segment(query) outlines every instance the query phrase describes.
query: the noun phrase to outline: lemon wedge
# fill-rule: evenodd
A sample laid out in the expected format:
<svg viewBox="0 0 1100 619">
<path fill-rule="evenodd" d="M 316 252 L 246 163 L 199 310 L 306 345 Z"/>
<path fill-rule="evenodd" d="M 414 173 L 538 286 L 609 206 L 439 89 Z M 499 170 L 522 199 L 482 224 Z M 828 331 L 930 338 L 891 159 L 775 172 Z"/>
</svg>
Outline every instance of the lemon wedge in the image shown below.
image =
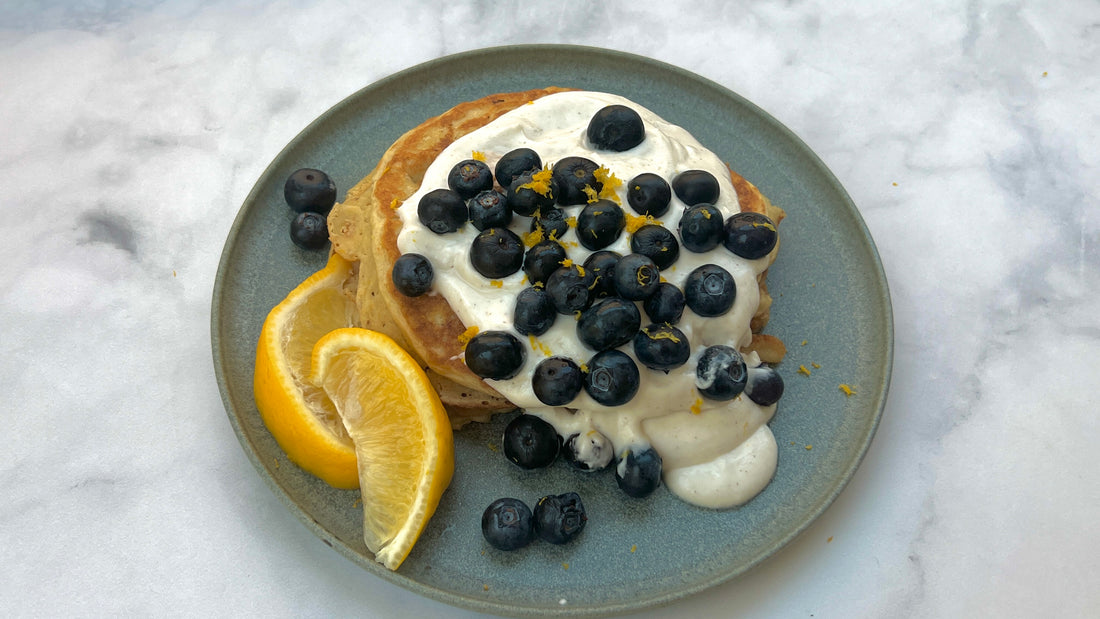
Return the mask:
<svg viewBox="0 0 1100 619">
<path fill-rule="evenodd" d="M 311 381 L 321 387 L 334 404 L 355 448 L 364 520 L 364 542 L 377 561 L 394 571 L 406 558 L 434 512 L 454 473 L 453 433 L 446 410 L 423 370 L 409 354 L 385 334 L 365 329 L 343 328 L 332 331 L 320 339 L 313 350 Z"/>
</svg>

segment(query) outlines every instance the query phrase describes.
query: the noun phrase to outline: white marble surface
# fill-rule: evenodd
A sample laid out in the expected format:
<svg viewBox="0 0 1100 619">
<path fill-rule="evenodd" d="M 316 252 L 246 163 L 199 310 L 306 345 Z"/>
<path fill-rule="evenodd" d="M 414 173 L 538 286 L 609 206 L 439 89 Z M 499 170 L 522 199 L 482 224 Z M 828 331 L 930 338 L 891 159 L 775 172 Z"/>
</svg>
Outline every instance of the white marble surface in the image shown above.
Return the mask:
<svg viewBox="0 0 1100 619">
<path fill-rule="evenodd" d="M 746 577 L 641 616 L 932 617 L 1096 616 L 1100 611 L 1100 361 L 1100 199 L 1100 4 L 1090 1 L 884 3 L 811 1 L 780 3 L 665 2 L 443 3 L 262 2 L 113 0 L 27 3 L 0 3 L 0 191 L 5 240 L 0 246 L 0 615 L 476 616 L 422 598 L 372 577 L 321 543 L 281 505 L 247 460 L 226 419 L 212 370 L 208 327 L 211 289 L 221 248 L 239 205 L 268 162 L 312 119 L 360 87 L 419 62 L 458 51 L 507 43 L 560 42 L 606 46 L 674 63 L 730 87 L 770 112 L 818 152 L 858 204 L 877 242 L 891 286 L 896 323 L 896 365 L 887 409 L 875 442 L 851 484 L 820 520 L 783 552 Z"/>
</svg>

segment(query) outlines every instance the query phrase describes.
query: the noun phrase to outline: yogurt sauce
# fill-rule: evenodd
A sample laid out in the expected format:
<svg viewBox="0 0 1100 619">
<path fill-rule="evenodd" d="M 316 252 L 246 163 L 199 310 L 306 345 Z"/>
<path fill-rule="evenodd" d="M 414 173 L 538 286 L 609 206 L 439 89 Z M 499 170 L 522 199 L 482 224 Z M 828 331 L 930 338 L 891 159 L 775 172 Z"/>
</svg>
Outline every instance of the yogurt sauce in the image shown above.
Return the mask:
<svg viewBox="0 0 1100 619">
<path fill-rule="evenodd" d="M 421 187 L 397 209 L 404 226 L 397 241 L 401 253 L 419 252 L 431 261 L 435 272 L 432 294 L 443 294 L 466 327 L 513 332 L 528 346 L 525 366 L 514 379 L 488 382 L 515 405 L 550 422 L 561 436 L 593 437 L 597 448 L 604 437 L 612 443 L 615 453 L 652 446 L 663 459 L 663 480 L 670 491 L 689 503 L 712 508 L 730 508 L 744 503 L 760 492 L 773 477 L 777 460 L 777 443 L 767 425 L 777 406 L 760 407 L 743 394 L 728 403 L 701 398 L 695 384 L 695 362 L 706 347 L 722 343 L 740 349 L 751 342 L 750 320 L 760 304 L 756 276 L 768 267 L 767 257 L 751 261 L 736 256 L 721 246 L 700 255 L 681 248 L 679 259 L 660 275 L 681 288 L 692 269 L 710 263 L 721 265 L 734 277 L 737 293 L 732 309 L 721 317 L 703 318 L 686 308 L 677 327 L 688 337 L 692 352 L 688 362 L 666 374 L 637 363 L 641 376 L 639 390 L 631 401 L 619 407 L 605 407 L 582 391 L 568 407 L 547 407 L 536 398 L 530 386 L 535 367 L 544 357 L 565 355 L 580 365 L 596 354 L 577 339 L 574 317 L 559 315 L 550 330 L 534 339 L 514 332 L 512 318 L 516 297 L 528 284 L 522 270 L 492 284 L 472 267 L 468 251 L 478 230 L 469 224 L 451 234 L 437 235 L 418 222 L 417 206 L 423 193 L 447 186 L 446 176 L 454 165 L 480 151 L 491 169 L 503 154 L 523 146 L 537 151 L 545 166 L 567 156 L 586 156 L 622 180 L 617 200 L 628 214 L 634 213 L 625 203 L 627 183 L 641 172 L 656 173 L 669 182 L 680 172 L 691 169 L 708 170 L 720 183 L 720 197 L 716 205 L 725 218 L 741 210 L 725 164 L 681 127 L 670 124 L 638 104 L 616 95 L 591 92 L 565 92 L 549 95 L 519 107 L 449 145 L 426 171 Z M 623 153 L 594 150 L 584 132 L 594 113 L 608 104 L 627 105 L 642 115 L 646 137 L 640 145 Z M 580 265 L 590 253 L 570 230 L 560 239 L 570 260 Z M 674 232 L 685 205 L 674 194 L 669 210 L 659 221 Z M 531 218 L 516 215 L 509 227 L 521 237 L 529 231 Z M 631 252 L 626 231 L 608 249 L 625 256 Z M 761 363 L 754 352 L 744 355 L 749 369 Z M 576 216 L 583 206 L 564 207 L 568 216 Z M 630 343 L 619 348 L 637 362 Z"/>
</svg>

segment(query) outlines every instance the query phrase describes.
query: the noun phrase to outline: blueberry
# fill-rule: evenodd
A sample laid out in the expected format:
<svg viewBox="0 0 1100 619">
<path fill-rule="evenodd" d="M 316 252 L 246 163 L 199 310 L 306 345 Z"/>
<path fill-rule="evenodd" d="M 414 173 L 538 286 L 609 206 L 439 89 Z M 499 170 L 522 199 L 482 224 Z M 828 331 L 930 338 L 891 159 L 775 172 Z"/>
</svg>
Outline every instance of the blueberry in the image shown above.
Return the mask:
<svg viewBox="0 0 1100 619">
<path fill-rule="evenodd" d="M 658 175 L 650 173 L 643 173 L 633 178 L 628 184 L 627 201 L 633 210 L 642 215 L 650 215 L 654 217 L 659 217 L 665 214 L 669 208 L 672 192 L 668 183 Z"/>
<path fill-rule="evenodd" d="M 611 349 L 596 354 L 588 363 L 588 372 L 585 376 L 584 390 L 597 402 L 605 406 L 618 406 L 629 402 L 637 392 L 639 387 L 640 373 L 634 361 L 622 351 Z"/>
<path fill-rule="evenodd" d="M 618 347 L 632 340 L 640 327 L 640 313 L 635 302 L 616 297 L 609 297 L 598 301 L 582 312 L 576 324 L 577 337 L 584 345 L 596 351 L 600 351 Z"/>
<path fill-rule="evenodd" d="M 752 212 L 742 212 L 732 215 L 725 223 L 725 247 L 736 255 L 748 259 L 757 259 L 765 256 L 774 248 L 778 241 L 778 236 L 775 224 L 765 215 Z"/>
<path fill-rule="evenodd" d="M 477 333 L 465 347 L 465 363 L 473 373 L 483 378 L 501 380 L 509 379 L 517 375 L 524 365 L 526 358 L 526 348 L 515 336 L 507 332 L 490 330 Z"/>
<path fill-rule="evenodd" d="M 534 177 L 535 172 L 527 171 L 518 176 L 511 184 L 507 185 L 506 198 L 507 203 L 514 213 L 525 216 L 533 216 L 537 211 L 551 208 L 555 203 L 555 197 L 558 192 L 556 185 L 552 179 L 544 181 L 536 181 Z"/>
<path fill-rule="evenodd" d="M 511 421 L 505 428 L 502 439 L 503 452 L 508 460 L 525 469 L 543 468 L 553 463 L 560 450 L 559 438 L 552 425 L 542 419 L 533 415 L 521 414 Z"/>
<path fill-rule="evenodd" d="M 485 539 L 491 546 L 500 550 L 509 551 L 516 550 L 529 544 L 534 538 L 534 522 L 533 515 L 529 507 L 520 500 L 512 498 L 501 498 L 490 504 L 483 513 L 481 523 L 482 532 Z"/>
<path fill-rule="evenodd" d="M 582 268 L 591 273 L 594 279 L 594 286 L 592 290 L 593 299 L 602 298 L 616 294 L 612 277 L 614 267 L 621 257 L 619 253 L 609 250 L 601 250 L 592 253 L 586 259 Z"/>
<path fill-rule="evenodd" d="M 468 159 L 458 162 L 450 171 L 447 178 L 448 187 L 460 195 L 465 201 L 484 191 L 493 188 L 493 175 L 487 164 L 475 159 Z"/>
<path fill-rule="evenodd" d="M 631 237 L 630 243 L 632 252 L 648 256 L 658 268 L 664 270 L 671 266 L 679 258 L 679 245 L 674 234 L 664 226 L 652 224 L 648 224 L 640 227 Z"/>
<path fill-rule="evenodd" d="M 538 500 L 534 509 L 535 533 L 544 541 L 557 545 L 564 544 L 576 538 L 584 529 L 587 519 L 585 509 L 579 495 L 573 491 L 564 494 L 544 496 Z"/>
<path fill-rule="evenodd" d="M 466 203 L 457 192 L 447 189 L 435 189 L 424 195 L 419 201 L 417 212 L 419 221 L 436 234 L 443 234 L 455 231 L 467 222 L 469 218 L 469 211 Z"/>
<path fill-rule="evenodd" d="M 583 374 L 578 365 L 570 359 L 563 357 L 550 357 L 542 361 L 536 366 L 532 381 L 532 389 L 538 399 L 543 403 L 549 406 L 564 406 L 570 403 L 579 393 L 583 386 Z"/>
<path fill-rule="evenodd" d="M 625 217 L 622 209 L 618 204 L 606 199 L 601 199 L 586 205 L 577 216 L 576 232 L 580 242 L 585 248 L 592 250 L 599 250 L 608 246 L 618 239 L 625 226 Z"/>
<path fill-rule="evenodd" d="M 715 204 L 720 194 L 720 189 L 717 179 L 709 172 L 702 170 L 687 170 L 677 175 L 672 181 L 671 186 L 677 197 L 688 206 L 692 206 L 702 203 Z"/>
<path fill-rule="evenodd" d="M 619 260 L 612 273 L 612 278 L 618 295 L 629 300 L 642 300 L 654 294 L 660 281 L 660 272 L 652 260 L 646 256 L 639 254 L 629 254 Z"/>
<path fill-rule="evenodd" d="M 567 267 L 563 266 L 553 272 L 547 280 L 545 287 L 558 313 L 567 315 L 585 309 L 591 302 L 591 289 L 594 279 L 588 271 L 576 265 L 572 265 Z"/>
<path fill-rule="evenodd" d="M 543 238 L 559 240 L 562 239 L 569 229 L 569 225 L 567 221 L 565 211 L 555 206 L 540 209 L 537 216 L 532 219 L 530 229 L 533 233 L 536 230 L 541 229 Z"/>
<path fill-rule="evenodd" d="M 564 158 L 555 163 L 552 169 L 552 177 L 559 190 L 557 203 L 564 206 L 584 204 L 588 202 L 589 197 L 585 190 L 585 186 L 598 194 L 602 189 L 602 183 L 596 180 L 595 173 L 599 166 L 594 162 L 586 158 L 574 156 Z"/>
<path fill-rule="evenodd" d="M 598 149 L 620 152 L 632 149 L 643 141 L 645 136 L 645 128 L 641 117 L 634 109 L 621 105 L 609 105 L 596 112 L 590 121 L 586 133 L 589 142 Z"/>
<path fill-rule="evenodd" d="M 575 468 L 584 471 L 593 471 L 602 469 L 608 465 L 613 457 L 613 447 L 607 437 L 595 430 L 589 430 L 583 434 L 575 433 L 566 438 L 561 449 L 561 454 L 565 460 Z"/>
<path fill-rule="evenodd" d="M 524 257 L 524 246 L 521 240 L 517 235 L 506 228 L 488 228 L 478 234 L 473 241 L 470 251 L 471 263 L 480 274 L 489 279 L 499 279 L 519 271 L 522 266 Z"/>
<path fill-rule="evenodd" d="M 703 253 L 714 249 L 725 238 L 724 227 L 721 212 L 711 204 L 701 203 L 686 209 L 679 222 L 678 227 L 681 239 L 685 248 L 694 253 Z"/>
<path fill-rule="evenodd" d="M 468 202 L 468 206 L 470 221 L 478 230 L 484 230 L 493 227 L 502 228 L 508 225 L 512 219 L 512 212 L 507 206 L 504 194 L 492 189 L 488 189 L 479 193 Z"/>
<path fill-rule="evenodd" d="M 747 380 L 747 369 L 743 358 L 737 350 L 729 346 L 715 345 L 705 349 L 697 362 L 696 375 L 696 385 L 701 394 L 709 399 L 724 401 L 733 399 L 745 391 Z"/>
<path fill-rule="evenodd" d="M 391 274 L 392 281 L 399 292 L 406 296 L 415 297 L 422 295 L 430 290 L 434 275 L 434 270 L 429 260 L 424 255 L 413 253 L 402 254 L 395 262 Z"/>
<path fill-rule="evenodd" d="M 564 248 L 558 241 L 546 239 L 541 241 L 528 249 L 523 261 L 523 270 L 532 284 L 541 283 L 545 284 L 551 273 L 561 267 L 563 262 L 568 257 Z"/>
<path fill-rule="evenodd" d="M 543 289 L 530 287 L 524 289 L 518 294 L 513 317 L 514 329 L 524 335 L 540 335 L 546 332 L 552 325 L 556 319 L 557 313 L 549 294 Z"/>
<path fill-rule="evenodd" d="M 754 402 L 762 406 L 767 406 L 777 403 L 782 396 L 784 389 L 784 382 L 778 372 L 770 366 L 762 365 L 758 367 L 748 369 L 748 378 L 744 393 Z"/>
<path fill-rule="evenodd" d="M 653 324 L 637 332 L 633 340 L 633 346 L 635 355 L 642 364 L 651 369 L 667 372 L 686 363 L 690 355 L 690 347 L 688 339 L 683 332 L 676 327 L 665 324 Z"/>
<path fill-rule="evenodd" d="M 685 298 L 680 289 L 670 282 L 660 282 L 655 293 L 643 301 L 643 308 L 651 321 L 655 323 L 661 323 L 676 324 L 681 319 L 683 310 L 685 306 Z"/>
<path fill-rule="evenodd" d="M 529 148 L 518 148 L 503 155 L 498 161 L 495 167 L 495 176 L 501 187 L 509 187 L 516 178 L 525 172 L 534 172 L 542 169 L 542 162 L 540 156 L 533 150 Z"/>
<path fill-rule="evenodd" d="M 326 216 L 319 213 L 307 211 L 299 214 L 292 220 L 290 227 L 290 235 L 294 244 L 304 249 L 311 250 L 319 249 L 325 246 L 329 240 Z"/>
<path fill-rule="evenodd" d="M 736 285 L 731 275 L 723 268 L 714 264 L 707 264 L 697 268 L 690 273 L 685 282 L 683 290 L 687 306 L 696 314 L 703 317 L 712 317 L 724 314 L 732 307 L 736 297 Z"/>
<path fill-rule="evenodd" d="M 284 197 L 287 204 L 297 213 L 314 212 L 324 215 L 328 213 L 336 202 L 336 187 L 334 182 L 325 172 L 315 169 L 303 168 L 292 173 L 284 183 Z"/>
<path fill-rule="evenodd" d="M 643 498 L 653 493 L 660 484 L 662 471 L 662 459 L 653 448 L 648 447 L 642 450 L 634 449 L 627 449 L 620 457 L 615 469 L 615 478 L 620 489 L 629 496 L 636 498 Z"/>
</svg>

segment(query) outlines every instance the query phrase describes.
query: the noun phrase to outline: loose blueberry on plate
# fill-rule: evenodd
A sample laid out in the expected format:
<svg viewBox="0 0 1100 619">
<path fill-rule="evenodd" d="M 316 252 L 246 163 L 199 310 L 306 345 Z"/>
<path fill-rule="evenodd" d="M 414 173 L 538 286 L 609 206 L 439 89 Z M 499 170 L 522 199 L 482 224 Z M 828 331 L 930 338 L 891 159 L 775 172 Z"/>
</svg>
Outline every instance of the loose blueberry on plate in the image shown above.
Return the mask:
<svg viewBox="0 0 1100 619">
<path fill-rule="evenodd" d="M 469 201 L 468 206 L 470 221 L 478 230 L 484 230 L 493 227 L 505 227 L 512 221 L 512 212 L 507 206 L 504 194 L 492 189 L 480 192 Z"/>
<path fill-rule="evenodd" d="M 674 234 L 664 226 L 652 224 L 647 224 L 639 228 L 631 237 L 630 243 L 632 252 L 648 256 L 658 268 L 663 270 L 669 268 L 679 258 L 679 245 Z"/>
<path fill-rule="evenodd" d="M 543 403 L 549 406 L 564 406 L 570 403 L 579 393 L 583 387 L 583 373 L 574 361 L 564 357 L 550 357 L 542 361 L 536 366 L 532 381 L 532 389 L 537 398 Z"/>
<path fill-rule="evenodd" d="M 662 460 L 658 453 L 652 448 L 646 448 L 642 450 L 627 449 L 620 458 L 615 468 L 615 478 L 620 489 L 629 496 L 636 498 L 642 498 L 648 496 L 654 492 L 660 484 L 662 471 Z"/>
<path fill-rule="evenodd" d="M 604 185 L 596 180 L 595 173 L 599 166 L 594 162 L 584 157 L 572 156 L 561 159 L 555 163 L 552 169 L 552 178 L 558 187 L 559 191 L 557 203 L 563 206 L 586 204 L 588 200 L 588 195 L 585 191 L 586 186 L 598 194 Z"/>
<path fill-rule="evenodd" d="M 687 307 L 699 316 L 712 317 L 724 314 L 732 307 L 736 297 L 736 285 L 732 276 L 723 268 L 714 264 L 706 264 L 695 269 L 688 276 L 685 282 L 683 290 Z"/>
<path fill-rule="evenodd" d="M 468 221 L 469 215 L 467 204 L 457 192 L 449 189 L 435 189 L 425 194 L 419 201 L 417 211 L 419 221 L 433 232 L 439 234 L 454 232 Z"/>
<path fill-rule="evenodd" d="M 530 509 L 523 501 L 513 498 L 500 498 L 490 504 L 483 513 L 481 521 L 481 526 L 484 539 L 493 547 L 505 551 L 517 550 L 529 544 L 534 538 L 534 522 L 533 515 Z"/>
<path fill-rule="evenodd" d="M 697 362 L 696 375 L 696 385 L 701 394 L 709 399 L 723 401 L 730 400 L 738 396 L 745 390 L 748 372 L 743 358 L 737 350 L 729 346 L 715 345 L 705 349 Z"/>
<path fill-rule="evenodd" d="M 737 256 L 748 259 L 756 259 L 766 256 L 775 246 L 778 240 L 778 235 L 774 222 L 763 214 L 752 212 L 742 212 L 732 215 L 725 223 L 725 247 Z"/>
<path fill-rule="evenodd" d="M 460 195 L 465 201 L 484 191 L 493 188 L 493 175 L 487 164 L 475 159 L 468 159 L 458 162 L 450 171 L 447 178 L 448 187 Z"/>
<path fill-rule="evenodd" d="M 534 172 L 527 171 L 518 176 L 511 184 L 507 185 L 506 202 L 514 213 L 524 216 L 533 216 L 537 211 L 552 207 L 555 203 L 555 197 L 558 191 L 553 179 L 547 180 L 544 187 L 539 187 L 539 183 L 534 180 Z"/>
<path fill-rule="evenodd" d="M 525 172 L 534 172 L 542 169 L 542 161 L 537 152 L 529 148 L 517 148 L 503 155 L 498 161 L 495 167 L 495 176 L 501 187 L 509 187 L 515 179 Z"/>
<path fill-rule="evenodd" d="M 553 239 L 558 240 L 562 239 L 569 229 L 569 225 L 566 219 L 567 216 L 564 210 L 554 206 L 539 209 L 537 217 L 532 219 L 530 230 L 533 232 L 538 229 L 542 229 L 542 237 L 545 239 Z"/>
<path fill-rule="evenodd" d="M 715 248 L 725 238 L 724 225 L 721 212 L 714 206 L 708 203 L 702 203 L 686 209 L 680 220 L 678 227 L 681 239 L 685 248 L 694 253 L 705 253 Z"/>
<path fill-rule="evenodd" d="M 578 339 L 586 346 L 596 351 L 600 351 L 618 347 L 632 340 L 640 327 L 640 313 L 635 302 L 616 297 L 609 297 L 595 302 L 592 306 L 583 311 L 577 321 L 576 328 Z"/>
<path fill-rule="evenodd" d="M 524 246 L 522 241 L 517 235 L 506 228 L 488 228 L 478 234 L 471 245 L 470 254 L 471 263 L 480 274 L 489 279 L 499 279 L 510 275 L 520 270 L 523 264 L 524 254 Z"/>
<path fill-rule="evenodd" d="M 545 288 L 549 295 L 558 313 L 567 315 L 585 309 L 591 303 L 591 289 L 594 278 L 588 271 L 576 265 L 563 266 L 554 271 L 547 280 Z"/>
<path fill-rule="evenodd" d="M 516 337 L 505 331 L 488 330 L 478 333 L 467 344 L 465 350 L 465 363 L 474 374 L 486 379 L 505 380 L 515 377 L 522 368 L 526 359 L 526 348 Z"/>
<path fill-rule="evenodd" d="M 620 152 L 632 149 L 643 141 L 645 136 L 645 128 L 641 116 L 634 110 L 624 105 L 609 105 L 598 111 L 591 119 L 586 132 L 589 142 L 598 149 Z"/>
<path fill-rule="evenodd" d="M 715 204 L 720 194 L 720 189 L 717 179 L 710 173 L 704 170 L 687 170 L 674 177 L 671 186 L 677 197 L 688 206 L 692 206 L 702 203 Z"/>
<path fill-rule="evenodd" d="M 661 323 L 676 324 L 681 319 L 683 310 L 685 306 L 685 299 L 681 289 L 669 282 L 660 282 L 654 294 L 643 301 L 643 308 L 650 320 L 655 323 Z"/>
<path fill-rule="evenodd" d="M 429 291 L 434 277 L 434 271 L 430 261 L 425 256 L 415 253 L 407 253 L 402 255 L 395 261 L 391 275 L 394 285 L 401 294 L 411 297 L 417 297 Z"/>
<path fill-rule="evenodd" d="M 546 332 L 554 323 L 557 313 L 550 295 L 542 288 L 527 287 L 518 294 L 513 317 L 514 328 L 523 335 L 540 335 Z"/>
<path fill-rule="evenodd" d="M 325 215 L 329 212 L 335 203 L 336 197 L 336 187 L 334 181 L 324 172 L 316 169 L 304 168 L 292 173 L 287 179 L 284 185 L 284 197 L 287 204 L 297 213 L 313 212 Z"/>
<path fill-rule="evenodd" d="M 545 282 L 553 272 L 562 266 L 562 262 L 567 258 L 566 250 L 561 244 L 554 240 L 547 239 L 539 242 L 527 250 L 523 263 L 523 270 L 532 284 Z"/>
<path fill-rule="evenodd" d="M 314 250 L 323 248 L 329 240 L 326 216 L 318 213 L 309 211 L 298 214 L 292 221 L 290 227 L 290 236 L 295 245 L 308 250 Z"/>
<path fill-rule="evenodd" d="M 618 253 L 610 250 L 601 250 L 591 253 L 582 265 L 586 272 L 590 272 L 594 280 L 594 285 L 591 291 L 593 299 L 602 298 L 616 294 L 612 277 L 614 267 L 622 256 Z"/>
<path fill-rule="evenodd" d="M 577 216 L 576 232 L 580 242 L 585 248 L 592 250 L 600 250 L 613 243 L 621 234 L 625 226 L 625 217 L 622 209 L 618 204 L 606 199 L 601 199 L 586 205 Z"/>
<path fill-rule="evenodd" d="M 629 183 L 627 193 L 627 201 L 633 210 L 641 215 L 649 215 L 655 217 L 660 217 L 666 213 L 670 204 L 672 192 L 668 183 L 660 175 L 649 173 L 643 173 L 633 178 Z"/>
<path fill-rule="evenodd" d="M 640 376 L 639 370 L 633 360 L 622 351 L 611 349 L 596 354 L 588 363 L 588 372 L 585 376 L 584 390 L 595 400 L 605 406 L 619 406 L 630 401 L 638 391 Z"/>
<path fill-rule="evenodd" d="M 643 300 L 654 294 L 660 281 L 660 274 L 656 265 L 649 257 L 639 254 L 629 254 L 619 260 L 612 273 L 612 277 L 617 294 L 625 299 L 632 300 Z"/>
<path fill-rule="evenodd" d="M 502 444 L 504 455 L 510 461 L 524 469 L 532 469 L 543 468 L 553 463 L 560 450 L 559 438 L 554 429 L 549 423 L 534 415 L 522 414 L 511 421 L 504 430 Z"/>
<path fill-rule="evenodd" d="M 561 449 L 561 454 L 568 463 L 578 470 L 589 472 L 604 469 L 614 457 L 612 444 L 604 435 L 594 429 L 583 434 L 575 433 L 566 438 Z"/>
<path fill-rule="evenodd" d="M 784 383 L 779 373 L 772 366 L 761 365 L 755 368 L 748 368 L 748 378 L 744 393 L 754 402 L 762 406 L 767 406 L 777 403 L 782 396 L 784 389 Z"/>
<path fill-rule="evenodd" d="M 549 543 L 559 545 L 564 544 L 576 538 L 584 529 L 587 519 L 586 513 L 581 499 L 576 492 L 568 492 L 563 494 L 544 496 L 537 501 L 534 512 L 535 531 L 539 538 Z"/>
<path fill-rule="evenodd" d="M 651 369 L 667 372 L 686 363 L 690 355 L 690 347 L 687 336 L 676 327 L 666 324 L 653 324 L 637 332 L 633 339 L 633 346 L 635 355 L 642 364 Z"/>
</svg>

